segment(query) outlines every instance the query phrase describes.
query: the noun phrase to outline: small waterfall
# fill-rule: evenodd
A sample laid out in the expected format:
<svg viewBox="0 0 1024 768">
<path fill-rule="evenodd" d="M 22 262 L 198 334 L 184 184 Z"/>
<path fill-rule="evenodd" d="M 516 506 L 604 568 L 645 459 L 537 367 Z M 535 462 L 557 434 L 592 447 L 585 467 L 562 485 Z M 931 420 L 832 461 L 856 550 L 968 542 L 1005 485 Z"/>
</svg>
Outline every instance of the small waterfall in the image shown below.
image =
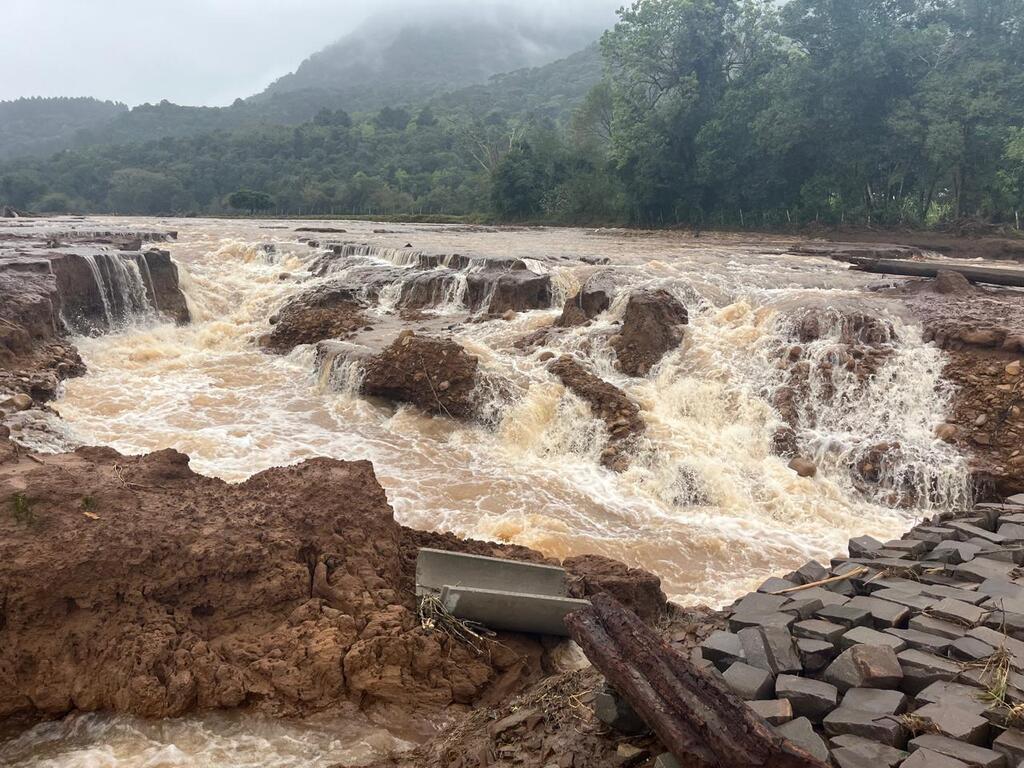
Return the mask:
<svg viewBox="0 0 1024 768">
<path fill-rule="evenodd" d="M 81 254 L 93 278 L 102 306 L 103 324 L 107 330 L 126 326 L 138 321 L 151 318 L 158 309 L 156 302 L 156 292 L 148 266 L 142 257 L 124 257 L 115 253 L 86 253 Z M 148 290 L 140 262 L 145 266 L 150 288 Z"/>
<path fill-rule="evenodd" d="M 111 304 L 107 293 L 106 284 L 95 256 L 91 253 L 86 253 L 82 256 L 85 261 L 91 273 L 101 299 L 105 324 L 108 328 L 112 326 L 112 315 Z"/>
<path fill-rule="evenodd" d="M 149 290 L 148 295 L 151 297 L 154 310 L 160 311 L 155 284 L 153 280 L 149 264 L 144 255 L 139 257 L 138 262 L 144 273 L 145 280 Z"/>
</svg>

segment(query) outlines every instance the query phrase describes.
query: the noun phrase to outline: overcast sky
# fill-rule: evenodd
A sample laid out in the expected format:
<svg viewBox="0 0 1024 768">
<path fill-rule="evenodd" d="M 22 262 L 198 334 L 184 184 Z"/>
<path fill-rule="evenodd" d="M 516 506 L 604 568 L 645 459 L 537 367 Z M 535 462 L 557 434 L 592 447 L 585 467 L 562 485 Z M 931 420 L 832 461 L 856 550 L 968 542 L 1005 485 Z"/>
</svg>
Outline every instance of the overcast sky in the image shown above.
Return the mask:
<svg viewBox="0 0 1024 768">
<path fill-rule="evenodd" d="M 0 100 L 29 96 L 91 96 L 134 104 L 165 99 L 184 104 L 223 105 L 261 90 L 274 79 L 293 70 L 305 57 L 354 29 L 362 21 L 384 9 L 406 20 L 413 13 L 429 12 L 441 4 L 433 0 L 267 0 L 0 0 Z M 618 0 L 511 0 L 516 4 L 550 16 L 585 13 L 611 21 Z M 474 5 L 501 3 L 510 0 L 475 0 Z"/>
</svg>

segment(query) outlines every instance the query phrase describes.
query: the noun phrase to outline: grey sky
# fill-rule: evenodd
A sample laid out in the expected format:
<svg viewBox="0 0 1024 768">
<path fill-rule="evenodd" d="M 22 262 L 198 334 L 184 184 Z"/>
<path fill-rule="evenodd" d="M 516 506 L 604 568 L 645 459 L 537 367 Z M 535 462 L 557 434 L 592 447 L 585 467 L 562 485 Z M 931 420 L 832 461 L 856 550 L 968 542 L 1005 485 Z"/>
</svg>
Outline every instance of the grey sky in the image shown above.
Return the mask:
<svg viewBox="0 0 1024 768">
<path fill-rule="evenodd" d="M 226 104 L 259 91 L 277 77 L 293 70 L 303 58 L 354 29 L 369 16 L 385 11 L 407 20 L 411 13 L 429 13 L 442 4 L 433 0 L 133 0 L 0 0 L 0 100 L 29 96 L 92 96 L 134 104 L 165 99 L 184 104 Z M 511 0 L 555 21 L 568 15 L 584 13 L 612 21 L 616 0 Z M 502 0 L 478 0 L 472 5 L 491 4 Z"/>
</svg>

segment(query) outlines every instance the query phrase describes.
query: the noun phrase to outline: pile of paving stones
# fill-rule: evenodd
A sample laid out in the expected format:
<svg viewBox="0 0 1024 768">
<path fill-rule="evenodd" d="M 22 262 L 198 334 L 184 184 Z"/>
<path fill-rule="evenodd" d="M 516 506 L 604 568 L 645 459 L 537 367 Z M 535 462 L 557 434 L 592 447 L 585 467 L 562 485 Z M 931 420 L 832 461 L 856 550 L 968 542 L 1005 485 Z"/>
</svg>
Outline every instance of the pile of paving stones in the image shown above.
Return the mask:
<svg viewBox="0 0 1024 768">
<path fill-rule="evenodd" d="M 829 570 L 815 561 L 782 578 L 772 578 L 728 609 L 728 630 L 714 633 L 694 652 L 698 664 L 722 674 L 727 683 L 782 734 L 828 764 L 844 768 L 961 768 L 1023 768 L 1024 760 L 1024 494 L 1001 504 L 980 504 L 967 516 L 942 515 L 914 528 L 900 540 L 881 542 L 866 536 L 850 540 L 849 557 L 834 559 Z"/>
</svg>

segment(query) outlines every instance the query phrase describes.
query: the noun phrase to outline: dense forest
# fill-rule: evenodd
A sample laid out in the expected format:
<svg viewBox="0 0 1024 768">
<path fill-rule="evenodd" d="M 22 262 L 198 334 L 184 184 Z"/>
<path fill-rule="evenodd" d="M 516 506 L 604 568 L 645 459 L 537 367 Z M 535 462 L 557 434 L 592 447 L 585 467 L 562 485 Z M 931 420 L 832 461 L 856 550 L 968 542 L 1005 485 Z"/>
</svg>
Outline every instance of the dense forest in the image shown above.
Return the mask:
<svg viewBox="0 0 1024 768">
<path fill-rule="evenodd" d="M 641 0 L 626 8 L 596 48 L 562 61 L 407 105 L 362 112 L 325 106 L 303 125 L 251 127 L 64 151 L 45 159 L 20 159 L 0 166 L 0 200 L 43 211 L 82 210 L 152 213 L 221 212 L 230 209 L 230 194 L 245 190 L 269 195 L 268 210 L 281 214 L 474 214 L 512 221 L 586 222 L 765 227 L 821 222 L 927 226 L 969 218 L 1014 224 L 1024 208 L 1024 0 L 741 0 Z"/>
</svg>

